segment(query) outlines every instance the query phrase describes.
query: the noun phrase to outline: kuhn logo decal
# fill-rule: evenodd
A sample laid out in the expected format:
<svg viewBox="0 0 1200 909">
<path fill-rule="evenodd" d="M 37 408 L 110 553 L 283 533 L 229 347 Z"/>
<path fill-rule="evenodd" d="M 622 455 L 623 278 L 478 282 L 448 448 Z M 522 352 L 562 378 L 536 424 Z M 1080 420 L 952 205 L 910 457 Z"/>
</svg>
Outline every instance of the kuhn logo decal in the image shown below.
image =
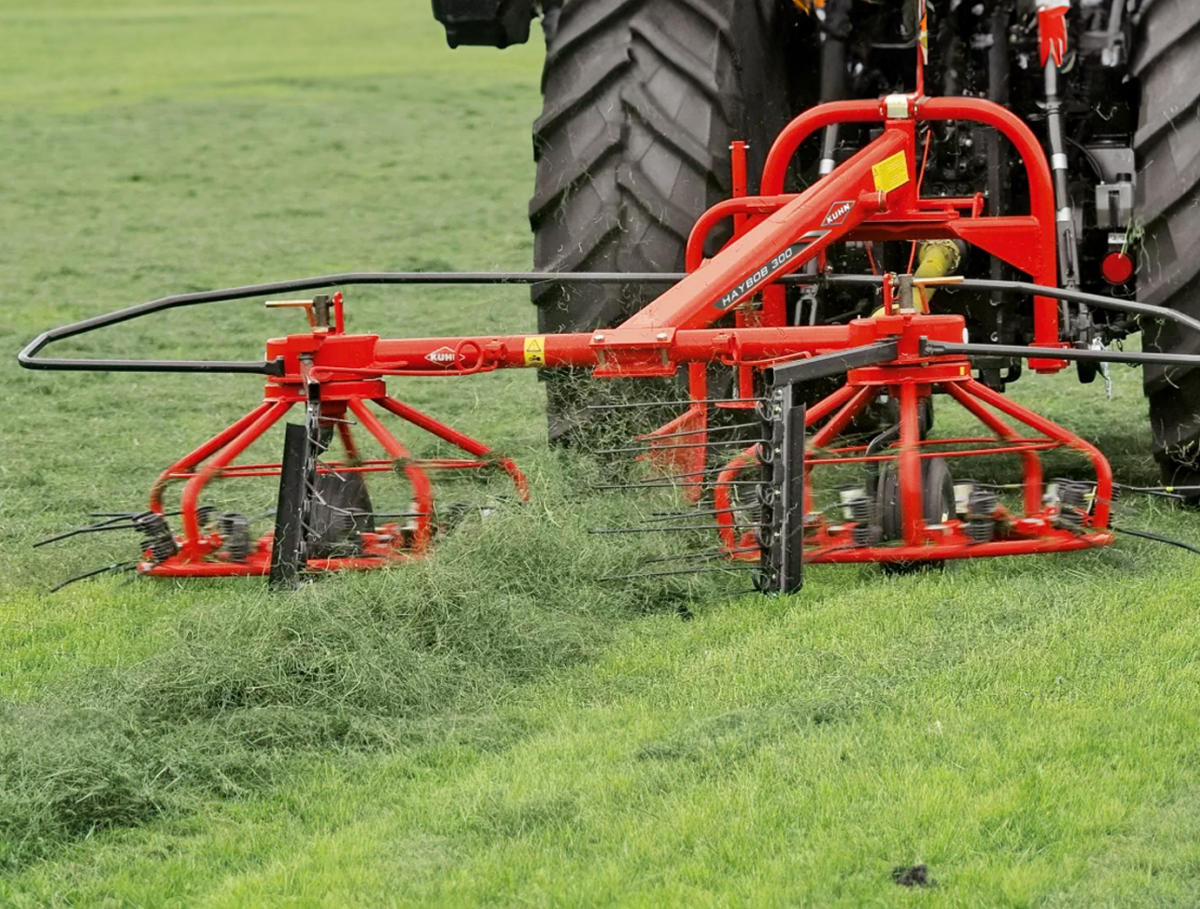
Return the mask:
<svg viewBox="0 0 1200 909">
<path fill-rule="evenodd" d="M 456 354 L 455 350 L 444 346 L 426 355 L 425 359 L 433 364 L 442 365 L 448 365 L 456 363 Z"/>
<path fill-rule="evenodd" d="M 856 205 L 855 201 L 840 201 L 833 204 L 822 223 L 822 227 L 835 226 L 842 224 Z"/>
</svg>

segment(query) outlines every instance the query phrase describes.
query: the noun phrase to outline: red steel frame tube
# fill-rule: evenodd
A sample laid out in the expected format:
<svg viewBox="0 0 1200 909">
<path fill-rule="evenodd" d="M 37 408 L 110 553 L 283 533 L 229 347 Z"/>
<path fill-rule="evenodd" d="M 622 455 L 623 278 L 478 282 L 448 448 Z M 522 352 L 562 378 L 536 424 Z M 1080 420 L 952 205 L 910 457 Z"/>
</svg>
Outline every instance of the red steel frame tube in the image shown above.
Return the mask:
<svg viewBox="0 0 1200 909">
<path fill-rule="evenodd" d="M 488 446 L 389 396 L 377 399 L 377 403 L 385 409 L 431 434 L 475 456 L 486 459 L 495 457 L 495 452 Z M 500 457 L 495 460 L 512 479 L 518 493 L 523 500 L 528 500 L 528 485 L 523 473 L 511 459 Z"/>
<path fill-rule="evenodd" d="M 1109 526 L 1113 491 L 1113 477 L 1111 466 L 1099 449 L 1049 420 L 1019 405 L 1010 399 L 972 379 L 963 383 L 963 390 L 1005 414 L 1043 434 L 1087 455 L 1097 475 L 1097 485 L 1095 506 L 1092 515 L 1092 525 L 1102 530 Z"/>
<path fill-rule="evenodd" d="M 433 487 L 425 471 L 409 462 L 413 460 L 403 444 L 399 442 L 372 412 L 363 400 L 353 397 L 348 403 L 350 408 L 370 434 L 376 438 L 392 458 L 404 463 L 403 470 L 413 490 L 417 525 L 412 548 L 418 554 L 426 549 L 431 539 L 431 520 L 433 508 Z"/>
<path fill-rule="evenodd" d="M 905 96 L 910 117 L 887 118 L 888 102 L 856 101 L 825 104 L 795 118 L 772 145 L 763 173 L 761 197 L 748 198 L 734 168 L 739 196 L 704 213 L 688 240 L 688 276 L 613 330 L 537 337 L 536 356 L 529 355 L 531 335 L 393 340 L 343 335 L 340 304 L 335 332 L 270 342 L 285 362 L 285 376 L 268 381 L 268 394 L 282 399 L 264 403 L 165 471 L 151 493 L 151 508 L 160 512 L 164 485 L 210 458 L 187 482 L 183 495 L 185 557 L 204 554 L 195 508 L 202 488 L 298 401 L 299 354 L 312 354 L 314 371 L 349 386 L 357 379 L 377 380 L 386 375 L 462 375 L 500 368 L 584 366 L 611 377 L 668 374 L 687 362 L 693 399 L 706 397 L 705 363 L 717 360 L 734 365 L 843 349 L 851 344 L 850 327 L 744 327 L 720 329 L 709 327 L 744 304 L 842 239 L 957 236 L 1029 271 L 1036 281 L 1051 284 L 1057 280 L 1054 192 L 1046 157 L 1031 130 L 1008 110 L 978 99 L 929 99 Z M 1014 143 L 1028 171 L 1032 214 L 1025 217 L 979 217 L 978 200 L 919 200 L 917 187 L 916 122 L 967 120 L 996 128 Z M 428 476 L 367 406 L 367 400 L 480 458 L 495 457 L 489 447 L 386 395 L 350 394 L 345 404 L 403 468 L 413 488 L 418 520 L 414 552 L 424 550 L 431 537 L 432 489 Z M 1091 456 L 1100 482 L 1092 521 L 1106 527 L 1112 491 L 1112 472 L 1097 449 L 970 379 L 940 385 L 1003 439 L 1016 439 L 1012 429 L 982 406 L 981 402 Z M 783 194 L 785 176 L 796 151 L 808 137 L 835 123 L 883 123 L 884 132 L 823 180 L 798 195 Z M 889 388 L 901 405 L 901 431 L 898 460 L 905 551 L 925 546 L 918 400 L 930 391 L 930 384 L 905 380 Z M 854 385 L 838 391 L 807 411 L 807 426 L 831 418 L 811 439 L 813 449 L 827 446 L 880 391 L 878 384 Z M 1035 343 L 1050 347 L 1058 344 L 1058 307 L 1051 299 L 1035 298 Z M 727 217 L 735 218 L 736 238 L 709 262 L 702 262 L 704 240 L 715 225 Z M 1042 485 L 1036 453 L 1026 449 L 1026 511 L 1038 511 L 1033 491 Z M 718 479 L 718 493 L 728 499 L 728 485 L 737 471 L 753 462 L 748 451 Z M 696 406 L 684 416 L 700 435 L 705 432 L 706 414 Z M 880 180 L 881 165 L 894 164 L 902 157 L 902 179 Z M 511 461 L 496 458 L 525 495 L 525 478 Z M 352 460 L 357 456 L 347 429 L 338 425 Z M 1061 368 L 1058 360 L 1034 362 L 1034 368 Z M 732 516 L 720 515 L 723 533 L 732 530 Z M 970 202 L 971 218 L 958 215 Z M 454 356 L 432 356 L 447 347 Z"/>
<path fill-rule="evenodd" d="M 1058 280 L 1055 197 L 1052 176 L 1043 148 L 1028 125 L 1006 108 L 985 99 L 965 98 L 920 98 L 913 101 L 915 122 L 935 122 L 957 120 L 976 122 L 996 129 L 1012 143 L 1024 163 L 1029 183 L 1031 211 L 1041 234 L 1041 267 L 1031 274 L 1037 284 L 1056 285 Z M 795 118 L 778 136 L 767 157 L 760 188 L 763 198 L 782 194 L 792 160 L 802 144 L 819 130 L 836 123 L 871 123 L 886 120 L 880 101 L 863 100 L 830 103 L 812 109 Z M 1058 346 L 1060 329 L 1057 303 L 1049 297 L 1035 297 L 1035 346 Z M 1059 361 L 1032 361 L 1033 368 L 1052 371 L 1063 368 Z M 995 230 L 1000 224 L 987 225 L 986 221 L 1010 221 L 1014 219 L 980 219 L 979 231 Z M 968 242 L 985 237 L 972 229 Z"/>
<path fill-rule="evenodd" d="M 201 556 L 201 533 L 197 512 L 200 494 L 208 482 L 288 412 L 292 406 L 292 402 L 279 402 L 268 406 L 253 422 L 246 425 L 185 484 L 181 499 L 181 506 L 184 541 L 183 548 L 185 557 L 197 558 Z"/>
<path fill-rule="evenodd" d="M 959 383 L 945 383 L 941 387 L 962 406 L 1002 439 L 1011 440 L 1019 438 L 1014 430 L 988 410 L 967 391 L 959 387 Z M 1043 484 L 1043 473 L 1040 459 L 1035 451 L 1024 451 L 1022 455 L 1024 466 L 1024 478 L 1025 514 L 1030 515 L 1038 512 L 1042 506 Z"/>
<path fill-rule="evenodd" d="M 722 317 L 748 295 L 737 292 L 762 268 L 770 268 L 770 277 L 751 286 L 755 291 L 770 280 L 790 273 L 863 222 L 872 213 L 886 209 L 886 195 L 877 190 L 873 168 L 899 153 L 905 154 L 909 182 L 894 195 L 906 200 L 913 190 L 915 146 L 911 122 L 891 121 L 882 135 L 838 168 L 834 174 L 805 191 L 736 239 L 704 267 L 686 277 L 614 330 L 617 334 L 656 330 L 666 327 L 682 329 L 706 327 Z M 827 216 L 841 203 L 852 203 L 851 208 L 833 224 Z M 773 267 L 767 264 L 794 249 L 793 255 Z"/>
<path fill-rule="evenodd" d="M 672 361 L 703 364 L 721 352 L 738 353 L 746 360 L 765 360 L 788 356 L 796 357 L 845 348 L 849 342 L 849 328 L 845 326 L 806 326 L 802 327 L 781 327 L 680 330 L 668 335 Z M 462 374 L 454 362 L 438 363 L 428 361 L 429 352 L 445 347 L 455 349 L 460 342 L 472 341 L 478 344 L 490 368 L 523 368 L 527 366 L 524 346 L 529 334 L 474 338 L 450 337 L 407 339 L 379 339 L 375 345 L 372 362 L 356 365 L 353 370 L 364 376 L 386 375 L 389 370 L 420 370 L 429 376 Z M 570 333 L 537 336 L 544 344 L 544 366 L 550 368 L 574 366 L 591 367 L 598 365 L 597 349 L 592 346 L 593 334 Z M 333 359 L 335 337 L 316 354 L 318 365 L 324 362 L 326 350 Z M 608 336 L 618 330 L 596 332 Z"/>
<path fill-rule="evenodd" d="M 902 533 L 907 546 L 918 546 L 922 542 L 924 522 L 924 487 L 920 454 L 920 417 L 919 412 L 920 390 L 915 383 L 904 383 L 897 388 L 900 410 L 900 444 L 898 470 Z"/>
<path fill-rule="evenodd" d="M 182 458 L 162 473 L 150 490 L 150 511 L 161 514 L 163 510 L 163 493 L 167 485 L 180 474 L 189 473 L 201 462 L 213 454 L 237 436 L 272 407 L 272 402 L 265 401 L 231 425 Z"/>
</svg>

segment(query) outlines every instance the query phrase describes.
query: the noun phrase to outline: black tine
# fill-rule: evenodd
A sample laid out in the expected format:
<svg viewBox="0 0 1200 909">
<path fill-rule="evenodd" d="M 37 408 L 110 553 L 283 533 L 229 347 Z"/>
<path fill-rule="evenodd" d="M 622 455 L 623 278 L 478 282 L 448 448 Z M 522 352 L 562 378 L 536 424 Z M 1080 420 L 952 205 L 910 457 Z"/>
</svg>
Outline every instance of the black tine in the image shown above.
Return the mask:
<svg viewBox="0 0 1200 909">
<path fill-rule="evenodd" d="M 601 484 L 591 485 L 587 488 L 594 490 L 611 490 L 666 489 L 677 490 L 682 486 L 697 485 L 693 483 L 667 482 L 656 482 L 652 481 L 627 484 Z M 742 481 L 736 480 L 727 482 L 720 485 L 747 486 L 761 486 L 761 482 L 748 480 Z"/>
<path fill-rule="evenodd" d="M 1114 483 L 1116 487 L 1136 492 L 1166 492 L 1175 493 L 1200 492 L 1200 486 L 1175 486 L 1143 487 Z"/>
<path fill-rule="evenodd" d="M 593 404 L 587 405 L 587 409 L 594 410 L 604 410 L 680 406 L 690 406 L 694 404 L 755 403 L 764 399 L 758 398 L 711 398 L 705 399 L 674 401 L 660 401 L 606 404 Z"/>
<path fill-rule="evenodd" d="M 150 512 L 143 512 L 130 515 L 121 515 L 112 517 L 98 524 L 82 527 L 43 539 L 32 544 L 32 548 L 36 548 L 80 535 L 117 530 L 130 530 L 135 528 L 133 520 Z M 125 521 L 129 523 L 119 523 Z"/>
<path fill-rule="evenodd" d="M 721 567 L 671 570 L 663 571 L 601 577 L 597 581 L 606 582 L 628 580 L 635 580 L 647 578 L 705 574 L 730 573 L 742 571 L 759 571 L 759 565 L 731 565 Z"/>
<path fill-rule="evenodd" d="M 729 468 L 727 464 L 723 464 L 714 468 L 705 468 L 702 470 L 690 470 L 684 474 L 671 474 L 670 480 L 686 480 L 686 478 L 701 476 L 707 476 L 710 474 L 720 474 Z M 762 464 L 746 464 L 742 470 L 749 470 Z M 660 480 L 641 480 L 637 483 L 656 483 L 661 482 Z M 606 489 L 611 487 L 601 486 L 593 486 L 592 489 Z M 758 480 L 753 481 L 735 481 L 738 482 L 754 482 L 755 486 L 758 486 Z M 626 487 L 615 487 L 623 489 Z"/>
<path fill-rule="evenodd" d="M 1182 495 L 1180 491 L 1186 492 L 1197 490 L 1197 487 L 1136 487 L 1113 483 L 1116 489 L 1136 495 L 1169 499 L 1177 501 L 1186 501 L 1186 496 Z"/>
<path fill-rule="evenodd" d="M 727 514 L 736 514 L 749 509 L 743 508 L 730 508 L 726 509 L 710 509 L 685 512 L 663 513 L 653 513 L 651 517 L 644 519 L 641 523 L 648 523 L 671 520 L 677 518 L 687 519 L 695 517 L 712 516 Z"/>
<path fill-rule="evenodd" d="M 660 445 L 635 446 L 611 449 L 602 449 L 592 453 L 602 455 L 630 453 L 651 453 L 657 451 L 663 451 L 730 446 L 737 446 L 748 448 L 764 440 L 718 440 L 701 443 L 692 443 Z"/>
<path fill-rule="evenodd" d="M 698 524 L 694 525 L 627 528 L 592 528 L 587 531 L 589 534 L 598 535 L 639 534 L 652 533 L 698 531 L 714 531 L 722 529 L 720 525 L 715 524 L 709 525 Z"/>
<path fill-rule="evenodd" d="M 662 439 L 691 436 L 703 433 L 711 434 L 719 432 L 725 432 L 748 428 L 761 428 L 761 422 L 744 423 L 687 431 L 683 431 L 669 434 L 659 435 L 648 434 L 635 437 L 635 441 L 645 441 L 650 442 Z"/>
<path fill-rule="evenodd" d="M 700 477 L 711 474 L 718 474 L 728 469 L 728 464 L 705 468 L 704 470 L 673 474 L 673 478 L 681 478 Z M 749 464 L 739 469 L 746 470 L 761 466 L 761 464 Z M 754 482 L 757 486 L 759 481 L 749 481 Z"/>
<path fill-rule="evenodd" d="M 148 511 L 137 511 L 135 512 L 98 512 L 88 513 L 88 517 L 97 518 L 118 518 L 125 517 L 132 518 L 139 517 L 152 513 Z M 178 516 L 182 514 L 181 510 L 162 512 L 162 517 L 171 517 Z"/>
<path fill-rule="evenodd" d="M 126 571 L 135 568 L 138 562 L 130 562 L 116 563 L 76 575 L 50 588 L 49 593 L 55 593 L 72 584 L 106 573 L 113 572 Z"/>
<path fill-rule="evenodd" d="M 747 554 L 761 551 L 758 547 L 741 547 L 727 550 L 721 550 L 699 553 L 687 553 L 676 555 L 651 558 L 642 560 L 644 564 L 659 564 L 674 561 L 682 561 L 691 560 L 704 561 L 725 558 L 738 554 Z"/>
<path fill-rule="evenodd" d="M 759 526 L 759 521 L 757 517 L 753 515 L 746 515 L 746 518 L 736 518 L 730 525 L 716 525 L 717 526 L 727 526 L 733 529 L 751 528 Z M 658 525 L 672 519 L 686 518 L 689 516 L 683 515 L 667 517 L 657 519 L 646 519 L 641 521 L 639 525 Z M 711 516 L 702 513 L 695 516 L 698 518 L 707 518 Z M 715 525 L 701 524 L 696 526 L 710 527 Z"/>
</svg>

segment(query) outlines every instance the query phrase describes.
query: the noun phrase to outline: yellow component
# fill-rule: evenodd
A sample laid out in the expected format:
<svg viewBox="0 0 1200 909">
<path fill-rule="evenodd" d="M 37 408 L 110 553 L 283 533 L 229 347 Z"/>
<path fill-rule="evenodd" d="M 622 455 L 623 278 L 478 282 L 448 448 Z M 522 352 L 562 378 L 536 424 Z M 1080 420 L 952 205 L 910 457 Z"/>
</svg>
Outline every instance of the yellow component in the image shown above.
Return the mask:
<svg viewBox="0 0 1200 909">
<path fill-rule="evenodd" d="M 825 5 L 825 0 L 792 0 L 799 10 L 807 14 L 811 14 L 814 9 L 823 8 Z"/>
<path fill-rule="evenodd" d="M 883 193 L 888 193 L 910 182 L 908 161 L 906 153 L 901 151 L 874 166 L 872 170 L 876 191 Z"/>
<path fill-rule="evenodd" d="M 934 240 L 923 242 L 918 249 L 919 264 L 914 274 L 914 278 L 940 278 L 952 275 L 957 271 L 961 260 L 961 250 L 954 240 Z M 928 313 L 930 302 L 936 292 L 936 287 L 918 287 L 916 291 L 917 305 L 921 312 Z"/>
<path fill-rule="evenodd" d="M 531 336 L 524 339 L 524 362 L 526 367 L 543 367 L 546 365 L 545 346 L 545 336 Z"/>
<path fill-rule="evenodd" d="M 914 274 L 914 279 L 933 279 L 946 278 L 953 275 L 960 265 L 962 253 L 957 243 L 952 240 L 932 240 L 921 242 L 918 247 L 917 256 L 919 264 Z M 937 286 L 916 286 L 914 290 L 914 303 L 918 312 L 925 314 L 930 313 L 930 302 L 937 290 Z M 872 313 L 872 318 L 877 318 L 885 314 L 881 307 Z"/>
</svg>

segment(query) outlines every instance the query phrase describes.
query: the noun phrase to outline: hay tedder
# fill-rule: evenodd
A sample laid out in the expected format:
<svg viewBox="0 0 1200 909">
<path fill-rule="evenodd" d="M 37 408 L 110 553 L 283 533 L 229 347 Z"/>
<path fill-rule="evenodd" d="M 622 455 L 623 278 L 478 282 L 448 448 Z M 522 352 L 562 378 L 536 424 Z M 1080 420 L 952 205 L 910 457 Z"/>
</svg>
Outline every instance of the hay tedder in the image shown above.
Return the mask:
<svg viewBox="0 0 1200 909">
<path fill-rule="evenodd" d="M 514 461 L 389 394 L 389 377 L 465 376 L 511 368 L 582 369 L 600 380 L 688 377 L 681 414 L 660 429 L 638 436 L 638 448 L 667 481 L 710 516 L 726 557 L 757 566 L 757 589 L 783 594 L 799 589 L 804 565 L 861 561 L 910 565 L 976 557 L 1078 551 L 1112 543 L 1113 471 L 1098 448 L 977 379 L 980 363 L 1020 360 L 1038 373 L 1056 373 L 1074 362 L 1198 366 L 1200 355 L 1111 351 L 1064 340 L 1064 324 L 1080 306 L 1159 320 L 1200 333 L 1200 322 L 1171 309 L 1060 287 L 1063 226 L 1052 166 L 1030 126 L 1004 107 L 975 97 L 927 98 L 923 81 L 926 47 L 920 46 L 914 91 L 871 101 L 839 101 L 810 108 L 786 126 L 767 154 L 757 195 L 748 195 L 745 148 L 733 148 L 732 196 L 704 213 L 690 233 L 685 274 L 554 274 L 565 283 L 661 282 L 669 287 L 618 326 L 585 332 L 397 339 L 349 332 L 342 293 L 273 303 L 305 309 L 309 330 L 269 341 L 262 362 L 49 359 L 38 354 L 52 342 L 176 307 L 366 284 L 537 284 L 546 274 L 348 274 L 166 298 L 46 332 L 20 353 L 28 368 L 258 374 L 266 377 L 264 402 L 163 471 L 143 512 L 112 516 L 84 531 L 127 526 L 144 534 L 140 573 L 173 577 L 265 575 L 284 585 L 306 571 L 377 568 L 426 554 L 440 527 L 432 478 L 447 471 L 506 474 L 518 499 L 529 496 L 525 478 Z M 1015 148 L 1028 183 L 1029 213 L 990 215 L 984 195 L 927 195 L 921 129 L 948 121 L 993 129 Z M 939 314 L 931 301 L 962 289 L 1031 299 L 1033 344 L 972 344 L 962 315 Z M 809 137 L 846 124 L 867 125 L 875 137 L 804 191 L 787 193 L 785 185 L 797 151 Z M 210 483 L 249 476 L 280 477 L 274 531 L 251 539 L 246 518 L 204 506 Z M 786 299 L 790 291 L 855 287 L 875 299 L 874 313 L 842 324 L 794 324 Z M 834 274 L 825 266 L 832 246 L 905 243 L 913 261 L 905 273 Z M 1007 500 L 993 487 L 961 480 L 970 460 L 995 455 L 1020 462 L 1019 494 Z M 400 475 L 411 490 L 411 511 L 387 514 L 373 512 L 364 478 L 389 471 Z M 972 435 L 940 438 L 930 432 L 929 410 L 934 395 L 960 406 L 981 427 Z M 460 452 L 455 458 L 416 458 L 379 416 L 384 413 Z M 288 427 L 279 463 L 238 463 L 239 455 L 294 410 L 304 418 Z M 1090 464 L 1090 479 L 1047 483 L 1041 455 L 1054 449 L 1073 449 Z M 965 249 L 983 252 L 1030 280 L 974 279 L 954 274 Z M 711 468 L 715 433 L 728 432 L 731 412 L 749 429 L 740 452 Z M 850 428 L 882 403 L 892 418 L 864 444 Z M 821 474 L 844 476 L 849 467 L 860 479 L 840 486 L 835 507 L 819 502 Z M 713 397 L 709 375 L 714 364 L 727 368 L 734 379 L 728 396 Z M 732 238 L 706 259 L 705 242 L 721 226 L 732 225 Z M 379 442 L 387 458 L 363 457 L 356 427 Z M 164 491 L 181 483 L 179 510 L 168 513 Z M 841 379 L 823 398 L 811 392 L 829 379 Z"/>
</svg>

